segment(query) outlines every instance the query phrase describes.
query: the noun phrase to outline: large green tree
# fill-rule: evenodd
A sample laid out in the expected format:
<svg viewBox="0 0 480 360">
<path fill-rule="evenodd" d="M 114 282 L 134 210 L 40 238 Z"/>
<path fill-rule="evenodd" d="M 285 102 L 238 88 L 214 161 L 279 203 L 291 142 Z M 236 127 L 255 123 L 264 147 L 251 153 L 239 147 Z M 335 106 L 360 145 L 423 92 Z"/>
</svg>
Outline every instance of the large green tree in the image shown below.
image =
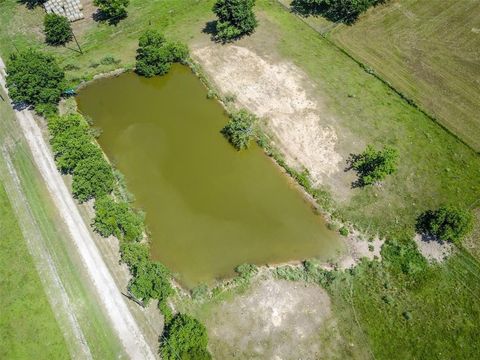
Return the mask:
<svg viewBox="0 0 480 360">
<path fill-rule="evenodd" d="M 420 215 L 417 221 L 417 231 L 437 238 L 442 241 L 446 241 L 459 244 L 462 240 L 473 228 L 473 216 L 470 211 L 454 206 L 443 206 L 435 210 L 429 210 Z"/>
<path fill-rule="evenodd" d="M 336 22 L 342 22 L 348 24 L 354 23 L 358 18 L 360 14 L 366 11 L 370 7 L 388 0 L 293 0 L 291 6 L 293 10 L 303 15 L 321 15 L 330 20 Z"/>
<path fill-rule="evenodd" d="M 93 156 L 80 160 L 73 171 L 72 189 L 73 195 L 81 202 L 82 202 L 108 194 L 112 191 L 115 179 L 110 164 L 100 155 Z"/>
<path fill-rule="evenodd" d="M 216 23 L 216 38 L 222 41 L 230 41 L 238 38 L 244 35 L 248 35 L 252 33 L 258 24 L 253 9 L 255 5 L 255 0 L 217 0 L 213 8 L 213 12 L 217 15 L 218 19 Z"/>
<path fill-rule="evenodd" d="M 111 23 L 115 24 L 119 22 L 119 21 L 127 16 L 127 8 L 129 4 L 129 0 L 94 0 L 94 5 L 98 7 L 100 11 L 100 15 L 106 20 L 107 20 Z"/>
<path fill-rule="evenodd" d="M 92 143 L 87 123 L 80 114 L 70 114 L 65 116 L 50 116 L 48 122 L 48 126 L 51 136 L 50 141 L 57 165 L 57 166 L 62 173 L 72 173 L 79 161 L 86 158 L 96 156 L 101 156 L 101 151 L 96 145 Z"/>
<path fill-rule="evenodd" d="M 185 314 L 178 313 L 166 326 L 160 348 L 160 353 L 163 360 L 209 360 L 212 358 L 207 349 L 208 339 L 207 332 L 205 326 L 195 319 Z"/>
<path fill-rule="evenodd" d="M 44 20 L 44 27 L 45 39 L 46 43 L 56 46 L 65 44 L 71 40 L 73 36 L 72 29 L 69 21 L 66 17 L 62 16 L 52 13 L 45 15 Z"/>
<path fill-rule="evenodd" d="M 143 224 L 143 216 L 139 213 L 132 210 L 128 203 L 124 202 L 115 202 L 110 196 L 105 196 L 100 198 L 96 199 L 94 207 L 95 211 L 95 217 L 93 223 L 95 230 L 105 237 L 112 235 L 116 236 L 119 239 L 127 241 L 137 241 L 141 239 L 144 231 Z"/>
<path fill-rule="evenodd" d="M 359 178 L 357 185 L 364 186 L 373 184 L 382 180 L 388 175 L 392 174 L 396 171 L 397 167 L 398 154 L 396 149 L 387 146 L 380 150 L 376 150 L 373 146 L 369 145 L 361 154 L 352 156 L 350 160 L 352 168 L 357 171 Z"/>
<path fill-rule="evenodd" d="M 62 69 L 58 65 L 54 57 L 37 50 L 29 49 L 11 55 L 6 65 L 7 75 L 6 83 L 10 96 L 14 102 L 20 102 L 35 106 L 40 105 L 56 105 L 60 99 L 62 93 L 66 88 L 65 75 Z"/>
<path fill-rule="evenodd" d="M 256 119 L 254 115 L 249 113 L 245 110 L 240 110 L 230 116 L 230 119 L 226 126 L 220 131 L 234 147 L 238 150 L 247 149 L 254 135 L 254 126 Z"/>
<path fill-rule="evenodd" d="M 184 62 L 188 56 L 188 48 L 183 44 L 167 41 L 163 35 L 157 31 L 149 29 L 142 34 L 139 40 L 139 46 L 137 50 L 136 63 L 136 72 L 143 76 L 150 77 L 156 75 L 163 75 L 167 73 L 174 62 Z"/>
</svg>

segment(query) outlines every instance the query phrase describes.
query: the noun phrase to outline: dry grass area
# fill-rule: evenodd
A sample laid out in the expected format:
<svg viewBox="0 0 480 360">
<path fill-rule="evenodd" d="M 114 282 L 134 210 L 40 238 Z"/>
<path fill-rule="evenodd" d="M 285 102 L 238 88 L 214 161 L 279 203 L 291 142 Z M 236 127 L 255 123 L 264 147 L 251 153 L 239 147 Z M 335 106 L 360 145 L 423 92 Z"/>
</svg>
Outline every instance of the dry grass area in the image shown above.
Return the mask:
<svg viewBox="0 0 480 360">
<path fill-rule="evenodd" d="M 432 0 L 428 1 L 414 0 L 392 0 L 385 5 L 372 9 L 353 26 L 338 26 L 331 32 L 330 37 L 354 56 L 372 68 L 379 74 L 433 115 L 449 129 L 478 151 L 480 150 L 480 2 L 475 0 Z"/>
<path fill-rule="evenodd" d="M 341 358 L 350 346 L 344 342 L 332 313 L 330 299 L 326 291 L 316 285 L 268 278 L 256 280 L 246 293 L 215 305 L 210 310 L 205 322 L 209 332 L 210 348 L 215 357 L 219 359 L 271 359 L 275 360 L 300 359 L 308 360 L 321 359 Z"/>
</svg>

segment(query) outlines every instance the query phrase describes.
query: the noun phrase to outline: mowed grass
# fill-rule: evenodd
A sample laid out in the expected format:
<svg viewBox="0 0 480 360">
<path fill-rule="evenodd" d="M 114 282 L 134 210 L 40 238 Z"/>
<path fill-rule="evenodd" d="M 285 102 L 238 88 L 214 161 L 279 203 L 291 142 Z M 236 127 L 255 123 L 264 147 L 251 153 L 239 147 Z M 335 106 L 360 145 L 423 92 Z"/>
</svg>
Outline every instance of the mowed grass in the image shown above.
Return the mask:
<svg viewBox="0 0 480 360">
<path fill-rule="evenodd" d="M 412 0 L 393 0 L 370 11 L 352 26 L 338 26 L 330 34 L 331 39 L 358 59 L 372 68 L 395 87 L 412 99 L 454 133 L 479 152 L 480 144 L 480 2 L 475 0 L 434 0 L 430 1 Z"/>
<path fill-rule="evenodd" d="M 38 274 L 19 227 L 3 185 L 0 182 L 0 313 L 0 358 L 5 359 L 69 359 L 69 354 L 64 339 L 47 298 Z"/>
</svg>

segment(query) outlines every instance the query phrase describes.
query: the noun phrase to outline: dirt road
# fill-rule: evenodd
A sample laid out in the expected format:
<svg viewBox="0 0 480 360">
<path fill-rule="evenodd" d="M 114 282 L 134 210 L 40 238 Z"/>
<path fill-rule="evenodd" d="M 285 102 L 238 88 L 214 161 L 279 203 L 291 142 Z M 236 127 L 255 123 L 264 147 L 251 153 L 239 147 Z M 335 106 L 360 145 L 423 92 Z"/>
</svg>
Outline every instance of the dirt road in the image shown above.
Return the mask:
<svg viewBox="0 0 480 360">
<path fill-rule="evenodd" d="M 145 339 L 129 309 L 103 259 L 68 189 L 56 168 L 52 155 L 42 136 L 41 131 L 29 110 L 15 111 L 17 119 L 29 146 L 36 164 L 46 184 L 53 201 L 69 231 L 71 240 L 75 247 L 102 303 L 112 325 L 129 357 L 133 359 L 155 359 L 154 354 Z M 5 70 L 3 61 L 0 57 L 0 83 L 3 87 L 5 83 Z"/>
</svg>

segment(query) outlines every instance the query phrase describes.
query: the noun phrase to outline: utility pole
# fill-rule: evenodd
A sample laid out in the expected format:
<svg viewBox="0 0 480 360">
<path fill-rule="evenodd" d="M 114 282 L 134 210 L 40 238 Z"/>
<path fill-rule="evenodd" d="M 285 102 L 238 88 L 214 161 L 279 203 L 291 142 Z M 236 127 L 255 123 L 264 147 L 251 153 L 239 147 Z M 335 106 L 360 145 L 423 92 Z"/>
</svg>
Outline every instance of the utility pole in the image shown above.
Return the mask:
<svg viewBox="0 0 480 360">
<path fill-rule="evenodd" d="M 80 52 L 80 54 L 83 54 L 83 52 L 80 46 L 74 33 L 72 29 L 72 34 L 75 41 Z"/>
<path fill-rule="evenodd" d="M 71 29 L 71 32 L 74 39 L 79 50 L 80 54 L 84 55 L 83 54 L 83 52 L 81 48 L 73 31 L 73 29 Z M 64 16 L 68 19 L 66 10 L 65 11 L 65 6 L 66 5 L 62 4 L 62 8 L 64 12 Z"/>
</svg>

